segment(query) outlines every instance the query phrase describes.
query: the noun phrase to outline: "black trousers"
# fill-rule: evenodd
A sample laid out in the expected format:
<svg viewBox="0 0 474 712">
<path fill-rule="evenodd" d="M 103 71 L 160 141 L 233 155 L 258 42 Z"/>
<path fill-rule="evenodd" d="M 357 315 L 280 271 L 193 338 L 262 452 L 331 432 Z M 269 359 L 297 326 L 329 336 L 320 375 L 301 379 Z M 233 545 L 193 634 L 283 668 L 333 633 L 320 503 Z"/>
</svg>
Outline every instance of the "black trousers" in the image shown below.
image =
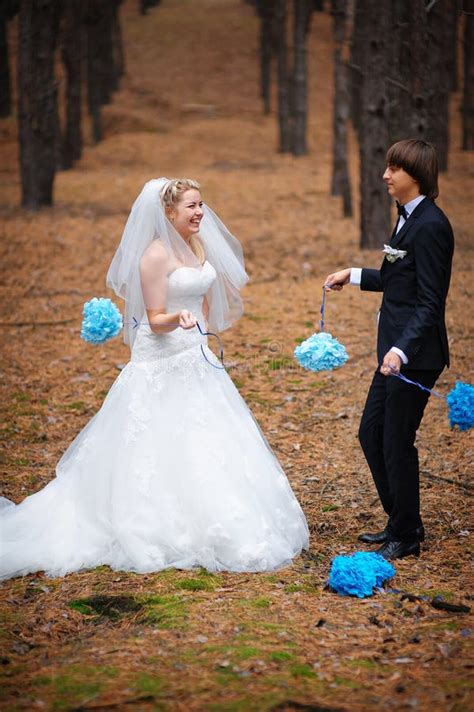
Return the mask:
<svg viewBox="0 0 474 712">
<path fill-rule="evenodd" d="M 430 394 L 393 376 L 384 376 L 377 370 L 374 375 L 368 394 L 359 429 L 359 439 L 374 480 L 381 503 L 389 518 L 387 528 L 389 538 L 402 541 L 410 541 L 416 538 L 415 530 L 422 525 L 420 514 L 419 475 L 418 453 L 415 445 L 416 433 L 421 421 Z M 443 370 L 407 370 L 403 369 L 403 374 L 411 380 L 416 381 L 431 389 Z"/>
</svg>

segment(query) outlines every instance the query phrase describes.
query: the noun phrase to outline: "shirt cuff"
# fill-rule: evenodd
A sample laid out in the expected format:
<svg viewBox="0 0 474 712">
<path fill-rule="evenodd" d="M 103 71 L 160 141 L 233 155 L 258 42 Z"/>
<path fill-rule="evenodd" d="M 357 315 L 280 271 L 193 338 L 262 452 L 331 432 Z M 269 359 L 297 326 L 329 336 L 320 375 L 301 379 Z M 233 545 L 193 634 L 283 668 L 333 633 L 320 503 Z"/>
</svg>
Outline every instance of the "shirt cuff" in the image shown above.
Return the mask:
<svg viewBox="0 0 474 712">
<path fill-rule="evenodd" d="M 362 268 L 351 268 L 350 277 L 350 284 L 356 285 L 360 285 L 361 283 L 361 278 Z"/>
<path fill-rule="evenodd" d="M 391 347 L 390 351 L 391 351 L 397 354 L 401 359 L 404 365 L 408 365 L 408 359 L 406 355 L 402 350 L 397 347 Z"/>
</svg>

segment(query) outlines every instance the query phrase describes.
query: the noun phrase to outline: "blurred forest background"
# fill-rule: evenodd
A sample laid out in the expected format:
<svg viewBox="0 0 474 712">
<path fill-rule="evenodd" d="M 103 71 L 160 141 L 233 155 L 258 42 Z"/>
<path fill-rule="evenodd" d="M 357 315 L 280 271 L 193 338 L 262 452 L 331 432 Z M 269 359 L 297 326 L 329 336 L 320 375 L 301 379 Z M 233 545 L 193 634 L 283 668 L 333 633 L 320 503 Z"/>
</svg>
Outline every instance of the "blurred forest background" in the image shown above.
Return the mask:
<svg viewBox="0 0 474 712">
<path fill-rule="evenodd" d="M 425 138 L 437 148 L 441 171 L 447 171 L 450 139 L 449 102 L 451 93 L 459 90 L 462 75 L 462 150 L 474 150 L 474 0 L 330 0 L 327 9 L 333 17 L 334 59 L 333 144 L 331 195 L 343 197 L 344 216 L 353 215 L 347 151 L 347 126 L 349 118 L 358 135 L 360 162 L 361 246 L 378 246 L 381 234 L 388 234 L 390 222 L 389 197 L 380 181 L 380 160 L 389 145 L 406 136 Z M 13 105 L 7 23 L 18 16 L 17 62 L 18 133 L 23 207 L 33 209 L 52 204 L 55 171 L 69 169 L 81 158 L 83 146 L 83 104 L 87 103 L 92 143 L 98 143 L 104 136 L 102 107 L 111 103 L 126 70 L 120 12 L 121 0 L 42 0 L 27 2 L 4 0 L 0 12 L 0 50 L 2 59 L 0 78 L 0 117 L 10 116 Z M 308 101 L 308 75 L 322 70 L 315 62 L 308 63 L 307 43 L 314 13 L 325 11 L 323 0 L 247 0 L 254 6 L 260 22 L 259 39 L 260 91 L 265 115 L 272 113 L 271 88 L 275 73 L 280 152 L 299 156 L 308 153 L 308 115 L 316 109 Z M 161 0 L 140 0 L 138 4 L 142 15 L 161 4 Z"/>
<path fill-rule="evenodd" d="M 401 560 L 386 592 L 362 601 L 339 597 L 325 589 L 331 556 L 355 551 L 358 532 L 383 525 L 384 517 L 357 441 L 358 422 L 375 364 L 375 327 L 379 296 L 348 289 L 328 297 L 326 326 L 348 349 L 350 361 L 337 372 L 314 374 L 300 370 L 292 357 L 294 346 L 317 327 L 323 278 L 338 267 L 380 265 L 380 251 L 395 219 L 382 180 L 387 145 L 401 137 L 423 136 L 437 145 L 442 168 L 439 204 L 454 225 L 456 250 L 447 317 L 453 366 L 442 374 L 437 388 L 446 394 L 458 378 L 472 383 L 472 218 L 474 162 L 474 0 L 282 0 L 247 2 L 240 0 L 4 0 L 0 4 L 0 328 L 3 334 L 0 391 L 5 412 L 0 431 L 0 482 L 2 494 L 18 502 L 51 480 L 59 457 L 100 406 L 129 352 L 118 339 L 97 349 L 79 340 L 82 304 L 92 296 L 106 295 L 105 275 L 133 201 L 146 180 L 160 175 L 198 178 L 205 198 L 242 242 L 251 280 L 244 293 L 245 316 L 223 336 L 229 372 L 275 450 L 306 513 L 311 531 L 311 551 L 288 568 L 265 576 L 172 571 L 142 576 L 100 568 L 53 580 L 38 574 L 0 584 L 1 710 L 290 710 L 419 710 L 465 712 L 472 711 L 472 614 L 446 610 L 446 604 L 472 606 L 471 560 L 473 433 L 450 430 L 443 400 L 431 399 L 419 436 L 423 511 L 428 533 L 421 558 Z"/>
</svg>

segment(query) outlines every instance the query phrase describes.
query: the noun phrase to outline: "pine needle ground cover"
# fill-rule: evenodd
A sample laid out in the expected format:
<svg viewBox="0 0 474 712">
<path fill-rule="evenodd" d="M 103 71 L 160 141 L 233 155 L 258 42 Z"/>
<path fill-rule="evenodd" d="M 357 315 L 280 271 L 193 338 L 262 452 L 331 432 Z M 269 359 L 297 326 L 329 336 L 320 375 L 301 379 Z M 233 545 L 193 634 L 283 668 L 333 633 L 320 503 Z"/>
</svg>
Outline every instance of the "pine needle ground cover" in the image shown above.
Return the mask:
<svg viewBox="0 0 474 712">
<path fill-rule="evenodd" d="M 154 710 L 418 710 L 464 712 L 472 709 L 472 615 L 432 606 L 432 599 L 473 608 L 469 552 L 473 434 L 449 429 L 444 403 L 430 401 L 419 436 L 422 506 L 428 535 L 421 558 L 396 562 L 397 573 L 385 592 L 363 600 L 340 596 L 325 589 L 331 558 L 357 550 L 356 534 L 383 526 L 384 519 L 357 440 L 358 421 L 375 364 L 375 319 L 380 297 L 350 290 L 330 295 L 329 326 L 351 352 L 350 362 L 336 372 L 304 372 L 293 359 L 294 347 L 316 328 L 323 278 L 339 266 L 379 265 L 380 253 L 359 251 L 357 220 L 342 219 L 340 201 L 328 197 L 331 160 L 332 39 L 330 15 L 317 13 L 311 29 L 310 155 L 299 159 L 277 155 L 275 117 L 262 117 L 258 98 L 257 23 L 253 10 L 236 0 L 188 2 L 171 0 L 142 18 L 131 0 L 122 6 L 128 72 L 121 90 L 104 112 L 106 138 L 98 147 L 88 146 L 83 159 L 72 171 L 57 174 L 55 207 L 34 215 L 20 211 L 15 121 L 1 121 L 1 259 L 2 399 L 5 414 L 0 431 L 2 493 L 18 502 L 51 480 L 58 457 L 98 408 L 129 353 L 119 339 L 95 348 L 80 340 L 82 304 L 95 295 L 111 296 L 104 288 L 105 274 L 132 203 L 146 179 L 162 175 L 188 175 L 202 181 L 204 196 L 243 243 L 251 281 L 245 292 L 246 314 L 236 327 L 225 334 L 226 360 L 233 380 L 252 409 L 284 467 L 307 516 L 311 531 L 311 551 L 282 571 L 257 576 L 170 571 L 142 576 L 100 568 L 55 580 L 37 574 L 1 584 L 1 710 L 121 709 Z M 441 205 L 453 222 L 457 245 L 447 317 L 453 364 L 437 385 L 446 394 L 458 380 L 470 380 L 472 317 L 472 248 L 468 240 L 472 199 L 472 157 L 459 151 L 458 94 L 453 94 L 451 170 L 441 178 Z M 356 187 L 357 147 L 351 135 L 351 172 Z"/>
</svg>

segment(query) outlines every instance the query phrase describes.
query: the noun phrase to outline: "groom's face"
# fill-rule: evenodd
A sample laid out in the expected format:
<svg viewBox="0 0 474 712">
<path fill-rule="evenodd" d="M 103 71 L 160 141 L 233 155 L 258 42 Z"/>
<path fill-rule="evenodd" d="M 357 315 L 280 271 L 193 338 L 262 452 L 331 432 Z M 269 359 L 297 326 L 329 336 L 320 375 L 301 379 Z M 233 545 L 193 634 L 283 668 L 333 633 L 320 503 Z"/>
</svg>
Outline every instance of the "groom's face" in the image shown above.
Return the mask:
<svg viewBox="0 0 474 712">
<path fill-rule="evenodd" d="M 386 169 L 383 175 L 383 179 L 386 184 L 388 192 L 392 197 L 398 200 L 401 204 L 405 204 L 414 198 L 419 194 L 419 188 L 418 184 L 411 175 L 406 172 L 403 168 L 392 165 L 387 165 Z"/>
</svg>

